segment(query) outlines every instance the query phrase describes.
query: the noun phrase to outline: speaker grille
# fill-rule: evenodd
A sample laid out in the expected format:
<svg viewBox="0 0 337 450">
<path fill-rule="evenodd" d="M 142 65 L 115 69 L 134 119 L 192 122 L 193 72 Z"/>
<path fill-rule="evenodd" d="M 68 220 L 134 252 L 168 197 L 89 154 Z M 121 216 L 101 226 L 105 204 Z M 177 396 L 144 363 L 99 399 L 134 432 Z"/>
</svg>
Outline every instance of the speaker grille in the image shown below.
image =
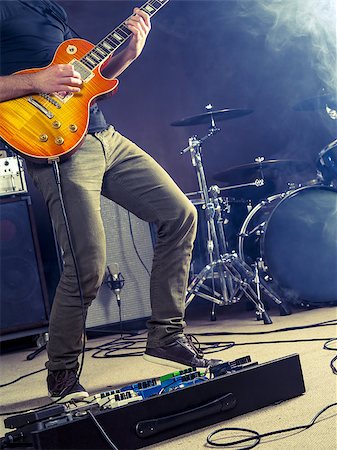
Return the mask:
<svg viewBox="0 0 337 450">
<path fill-rule="evenodd" d="M 0 318 L 0 334 L 6 334 L 15 331 L 37 327 L 47 323 L 47 301 L 44 291 L 44 281 L 43 274 L 39 265 L 39 253 L 32 223 L 32 215 L 29 195 L 6 200 L 2 199 L 0 203 L 0 253 L 1 257 L 0 270 L 1 285 L 0 294 L 1 313 Z"/>
<path fill-rule="evenodd" d="M 150 278 L 140 259 L 140 257 L 149 272 L 151 271 L 153 252 L 153 245 L 151 235 L 150 225 L 113 202 L 102 197 L 101 204 L 102 216 L 106 235 L 107 247 L 107 265 L 117 263 L 119 264 L 119 270 L 125 279 L 125 284 L 121 292 L 121 301 L 122 321 L 127 321 L 149 317 L 151 312 L 149 293 Z M 87 320 L 87 328 L 116 323 L 119 321 L 119 312 L 115 294 L 109 289 L 104 280 L 96 298 L 89 309 Z M 133 243 L 132 234 L 134 239 Z"/>
</svg>

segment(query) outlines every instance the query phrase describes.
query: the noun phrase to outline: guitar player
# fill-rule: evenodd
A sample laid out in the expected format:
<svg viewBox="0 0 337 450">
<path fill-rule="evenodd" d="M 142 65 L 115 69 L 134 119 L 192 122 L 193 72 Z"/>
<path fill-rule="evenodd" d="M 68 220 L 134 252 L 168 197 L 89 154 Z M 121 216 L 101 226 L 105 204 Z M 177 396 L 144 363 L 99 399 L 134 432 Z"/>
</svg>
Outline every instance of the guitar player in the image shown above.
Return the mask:
<svg viewBox="0 0 337 450">
<path fill-rule="evenodd" d="M 48 370 L 47 382 L 50 398 L 64 401 L 81 399 L 89 395 L 78 379 L 78 359 L 82 349 L 83 315 L 94 299 L 105 272 L 105 237 L 100 211 L 100 195 L 107 197 L 146 221 L 155 223 L 158 231 L 150 283 L 150 296 L 152 315 L 148 323 L 148 336 L 144 359 L 177 368 L 189 366 L 202 367 L 217 364 L 218 360 L 206 360 L 184 333 L 184 320 L 185 298 L 191 254 L 196 231 L 196 212 L 194 207 L 160 165 L 136 145 L 107 124 L 100 109 L 94 103 L 91 107 L 88 131 L 80 147 L 59 165 L 62 190 L 71 236 L 79 271 L 83 300 L 82 304 L 73 261 L 53 169 L 50 165 L 27 160 L 28 171 L 47 203 L 64 259 L 64 268 L 54 299 L 49 326 L 48 359 L 46 366 Z M 4 102 L 36 93 L 76 93 L 82 91 L 81 75 L 69 64 L 54 64 L 41 71 L 26 74 L 14 73 L 29 68 L 42 68 L 48 66 L 62 41 L 73 38 L 64 9 L 52 0 L 2 0 L 0 5 L 1 19 L 0 62 L 0 101 Z M 117 77 L 141 54 L 151 27 L 149 15 L 140 8 L 136 8 L 125 24 L 132 34 L 127 46 L 113 57 L 104 69 L 104 76 L 111 78 Z"/>
</svg>

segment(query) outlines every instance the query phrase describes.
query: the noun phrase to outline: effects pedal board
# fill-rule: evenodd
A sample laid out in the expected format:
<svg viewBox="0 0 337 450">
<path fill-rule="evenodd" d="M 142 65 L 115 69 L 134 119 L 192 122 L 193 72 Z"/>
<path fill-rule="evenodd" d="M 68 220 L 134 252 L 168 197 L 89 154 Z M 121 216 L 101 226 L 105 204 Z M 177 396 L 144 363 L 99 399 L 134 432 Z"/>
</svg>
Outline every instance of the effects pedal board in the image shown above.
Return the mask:
<svg viewBox="0 0 337 450">
<path fill-rule="evenodd" d="M 11 429 L 1 440 L 1 449 L 23 448 L 38 450 L 58 449 L 62 450 L 97 449 L 107 449 L 112 448 L 105 436 L 120 450 L 128 450 L 140 448 L 208 426 L 260 408 L 293 398 L 304 393 L 305 389 L 299 356 L 295 354 L 266 363 L 252 363 L 249 356 L 220 364 L 208 370 L 191 368 L 170 373 L 161 377 L 144 380 L 113 390 L 108 389 L 90 396 L 80 403 L 74 404 L 57 404 L 24 414 L 11 416 L 5 419 L 5 427 Z"/>
</svg>

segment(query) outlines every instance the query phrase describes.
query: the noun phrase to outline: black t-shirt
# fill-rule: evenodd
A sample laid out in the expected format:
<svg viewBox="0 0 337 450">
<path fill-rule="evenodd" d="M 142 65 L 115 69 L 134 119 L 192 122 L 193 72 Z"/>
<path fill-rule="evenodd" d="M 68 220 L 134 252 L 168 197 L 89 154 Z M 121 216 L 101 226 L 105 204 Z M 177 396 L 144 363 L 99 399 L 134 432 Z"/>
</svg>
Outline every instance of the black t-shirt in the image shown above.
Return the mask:
<svg viewBox="0 0 337 450">
<path fill-rule="evenodd" d="M 30 68 L 39 68 L 47 66 L 53 58 L 56 49 L 63 41 L 72 37 L 72 35 L 67 23 L 67 17 L 66 13 L 62 7 L 53 1 L 49 0 L 0 0 L 0 76 L 9 75 L 18 71 Z M 107 126 L 104 116 L 95 103 L 90 110 L 89 133 L 104 130 Z"/>
</svg>

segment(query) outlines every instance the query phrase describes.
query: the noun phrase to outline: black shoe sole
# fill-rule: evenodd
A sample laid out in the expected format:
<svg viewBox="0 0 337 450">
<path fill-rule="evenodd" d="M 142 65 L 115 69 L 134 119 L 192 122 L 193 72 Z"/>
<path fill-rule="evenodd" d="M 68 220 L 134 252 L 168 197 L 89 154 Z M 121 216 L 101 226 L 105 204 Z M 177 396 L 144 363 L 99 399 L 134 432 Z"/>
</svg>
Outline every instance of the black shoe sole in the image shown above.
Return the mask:
<svg viewBox="0 0 337 450">
<path fill-rule="evenodd" d="M 70 393 L 64 396 L 65 397 L 58 396 L 54 396 L 50 394 L 49 395 L 52 401 L 58 401 L 58 403 L 64 403 L 68 402 L 72 400 L 76 401 L 80 401 L 84 399 L 85 398 L 89 397 L 89 394 L 85 391 L 81 391 L 83 392 L 78 392 Z"/>
</svg>

